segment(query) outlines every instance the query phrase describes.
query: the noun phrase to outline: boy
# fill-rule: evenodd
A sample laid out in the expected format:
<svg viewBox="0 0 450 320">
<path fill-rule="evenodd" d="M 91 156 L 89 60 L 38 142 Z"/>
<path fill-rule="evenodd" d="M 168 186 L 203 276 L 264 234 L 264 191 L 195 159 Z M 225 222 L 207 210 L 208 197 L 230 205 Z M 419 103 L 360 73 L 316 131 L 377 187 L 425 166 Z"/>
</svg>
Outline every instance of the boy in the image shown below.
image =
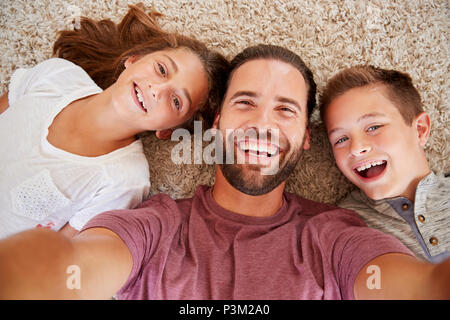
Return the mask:
<svg viewBox="0 0 450 320">
<path fill-rule="evenodd" d="M 348 179 L 360 189 L 351 193 L 337 205 L 357 211 L 369 226 L 394 235 L 398 238 L 421 259 L 436 263 L 450 257 L 450 179 L 432 172 L 429 167 L 424 148 L 430 133 L 430 118 L 423 110 L 419 93 L 414 87 L 409 75 L 393 70 L 385 70 L 369 66 L 358 66 L 343 70 L 328 81 L 321 97 L 320 106 L 321 117 L 325 124 L 337 166 Z"/>
</svg>

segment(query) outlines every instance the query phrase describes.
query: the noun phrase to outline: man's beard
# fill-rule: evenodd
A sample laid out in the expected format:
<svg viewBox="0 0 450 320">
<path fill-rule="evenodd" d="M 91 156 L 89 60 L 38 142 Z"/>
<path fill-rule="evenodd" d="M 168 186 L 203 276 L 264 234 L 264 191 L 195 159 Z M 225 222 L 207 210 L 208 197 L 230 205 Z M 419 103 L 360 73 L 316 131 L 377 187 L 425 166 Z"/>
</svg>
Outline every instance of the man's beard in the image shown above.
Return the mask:
<svg viewBox="0 0 450 320">
<path fill-rule="evenodd" d="M 279 155 L 279 169 L 272 174 L 262 174 L 262 167 L 255 164 L 239 164 L 235 161 L 231 164 L 229 164 L 224 161 L 220 166 L 222 172 L 227 181 L 234 187 L 245 194 L 255 196 L 266 194 L 270 192 L 287 179 L 294 170 L 300 158 L 303 151 L 303 145 L 305 138 L 304 136 L 303 139 L 302 144 L 291 153 L 289 157 L 288 156 L 292 146 L 288 143 L 288 144 Z M 234 143 L 229 141 L 223 141 L 223 151 L 227 152 L 228 148 L 234 148 Z M 237 148 L 234 149 L 236 159 Z"/>
</svg>

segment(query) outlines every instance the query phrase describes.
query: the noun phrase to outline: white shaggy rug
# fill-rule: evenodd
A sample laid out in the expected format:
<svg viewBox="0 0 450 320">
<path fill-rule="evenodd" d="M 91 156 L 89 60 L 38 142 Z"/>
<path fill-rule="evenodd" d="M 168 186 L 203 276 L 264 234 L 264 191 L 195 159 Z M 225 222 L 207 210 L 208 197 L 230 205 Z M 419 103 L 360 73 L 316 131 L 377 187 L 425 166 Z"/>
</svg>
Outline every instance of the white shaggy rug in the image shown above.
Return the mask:
<svg viewBox="0 0 450 320">
<path fill-rule="evenodd" d="M 449 100 L 449 4 L 447 0 L 352 1 L 300 0 L 155 0 L 141 1 L 165 15 L 160 21 L 164 28 L 196 37 L 206 42 L 208 46 L 217 49 L 230 58 L 249 45 L 267 43 L 284 46 L 300 55 L 313 71 L 319 90 L 323 87 L 327 79 L 341 69 L 356 64 L 368 63 L 383 68 L 393 68 L 410 73 L 422 96 L 425 107 L 432 119 L 432 133 L 426 149 L 432 169 L 437 172 L 450 172 L 449 154 L 450 123 Z M 6 91 L 9 79 L 14 69 L 33 65 L 50 57 L 52 44 L 56 36 L 56 31 L 73 27 L 72 21 L 81 15 L 97 18 L 111 18 L 117 22 L 128 10 L 127 4 L 136 2 L 121 0 L 38 0 L 34 1 L 16 0 L 0 0 L 0 91 Z M 295 173 L 288 181 L 287 190 L 311 199 L 332 203 L 344 196 L 352 187 L 335 167 L 331 152 L 316 112 L 312 122 L 312 148 L 304 154 L 296 169 Z M 197 184 L 213 184 L 215 167 L 207 165 L 174 165 L 170 159 L 171 148 L 177 143 L 169 141 L 162 142 L 156 139 L 153 134 L 145 134 L 143 138 L 151 169 L 152 193 L 165 192 L 177 198 L 191 196 Z"/>
</svg>

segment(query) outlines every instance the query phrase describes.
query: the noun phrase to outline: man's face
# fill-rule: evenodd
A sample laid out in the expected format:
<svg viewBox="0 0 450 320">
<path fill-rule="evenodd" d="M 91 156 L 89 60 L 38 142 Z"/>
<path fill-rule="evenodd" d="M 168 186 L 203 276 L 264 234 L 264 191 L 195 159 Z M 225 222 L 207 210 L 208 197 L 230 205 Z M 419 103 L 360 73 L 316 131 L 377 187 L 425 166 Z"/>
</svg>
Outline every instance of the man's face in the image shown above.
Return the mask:
<svg viewBox="0 0 450 320">
<path fill-rule="evenodd" d="M 234 71 L 225 97 L 217 126 L 224 138 L 224 149 L 226 153 L 234 155 L 232 163 L 228 162 L 220 165 L 220 169 L 229 183 L 240 191 L 250 195 L 259 195 L 268 193 L 285 181 L 295 167 L 303 150 L 309 149 L 309 132 L 306 127 L 307 121 L 307 88 L 303 77 L 299 71 L 290 64 L 276 60 L 259 59 L 247 62 Z"/>
</svg>

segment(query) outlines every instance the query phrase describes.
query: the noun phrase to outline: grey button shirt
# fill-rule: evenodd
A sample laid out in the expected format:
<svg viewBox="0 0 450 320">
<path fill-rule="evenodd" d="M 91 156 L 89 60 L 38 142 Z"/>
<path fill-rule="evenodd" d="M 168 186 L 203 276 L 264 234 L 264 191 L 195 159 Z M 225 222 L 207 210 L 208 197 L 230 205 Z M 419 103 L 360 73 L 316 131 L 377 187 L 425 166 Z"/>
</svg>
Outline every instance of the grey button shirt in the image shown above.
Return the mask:
<svg viewBox="0 0 450 320">
<path fill-rule="evenodd" d="M 337 205 L 356 211 L 364 220 L 368 226 L 396 236 L 400 240 L 419 258 L 434 263 L 438 263 L 450 257 L 450 179 L 440 175 L 436 175 L 432 172 L 419 182 L 415 196 L 415 204 L 405 198 L 401 197 L 378 200 L 369 199 L 361 190 L 356 190 L 351 193 Z"/>
</svg>

